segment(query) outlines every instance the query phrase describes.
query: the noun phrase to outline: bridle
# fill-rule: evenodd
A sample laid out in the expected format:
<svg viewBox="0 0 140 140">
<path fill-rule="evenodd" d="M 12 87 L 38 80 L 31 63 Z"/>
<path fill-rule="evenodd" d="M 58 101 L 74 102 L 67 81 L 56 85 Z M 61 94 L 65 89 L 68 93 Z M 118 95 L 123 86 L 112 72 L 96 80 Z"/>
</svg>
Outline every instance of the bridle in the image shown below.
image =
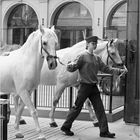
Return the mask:
<svg viewBox="0 0 140 140">
<path fill-rule="evenodd" d="M 109 49 L 109 45 L 108 47 L 109 42 L 106 44 L 108 56 L 107 57 L 107 63 L 106 63 L 108 66 L 109 62 L 109 57 L 111 59 L 113 63 L 117 66 L 123 66 L 123 63 L 120 64 L 120 63 L 115 62 L 115 61 L 111 55 L 110 56 Z"/>
<path fill-rule="evenodd" d="M 59 57 L 51 55 L 50 54 L 43 46 L 42 39 L 42 35 L 41 38 L 41 54 L 43 59 L 44 57 L 42 53 L 42 49 L 47 55 L 47 61 L 52 58 L 57 59 L 58 59 L 59 63 L 63 65 L 65 65 L 65 64 L 61 62 Z"/>
<path fill-rule="evenodd" d="M 47 55 L 47 61 L 52 58 L 57 59 L 59 57 L 51 55 L 50 54 L 43 46 L 42 39 L 42 35 L 41 37 L 41 54 L 43 59 L 44 57 L 42 51 L 43 50 Z"/>
</svg>

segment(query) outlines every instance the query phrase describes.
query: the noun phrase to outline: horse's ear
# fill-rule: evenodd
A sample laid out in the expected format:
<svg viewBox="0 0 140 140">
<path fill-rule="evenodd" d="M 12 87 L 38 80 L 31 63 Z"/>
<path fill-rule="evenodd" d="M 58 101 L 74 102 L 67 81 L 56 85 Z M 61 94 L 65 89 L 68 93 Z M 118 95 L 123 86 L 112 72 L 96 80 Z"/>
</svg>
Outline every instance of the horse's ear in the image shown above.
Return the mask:
<svg viewBox="0 0 140 140">
<path fill-rule="evenodd" d="M 40 25 L 39 24 L 39 29 L 42 34 L 44 34 L 44 30 L 42 26 Z"/>
<path fill-rule="evenodd" d="M 114 40 L 115 39 L 111 39 L 110 44 L 112 44 Z"/>
<path fill-rule="evenodd" d="M 51 30 L 55 31 L 55 27 L 54 24 L 51 28 Z"/>
</svg>

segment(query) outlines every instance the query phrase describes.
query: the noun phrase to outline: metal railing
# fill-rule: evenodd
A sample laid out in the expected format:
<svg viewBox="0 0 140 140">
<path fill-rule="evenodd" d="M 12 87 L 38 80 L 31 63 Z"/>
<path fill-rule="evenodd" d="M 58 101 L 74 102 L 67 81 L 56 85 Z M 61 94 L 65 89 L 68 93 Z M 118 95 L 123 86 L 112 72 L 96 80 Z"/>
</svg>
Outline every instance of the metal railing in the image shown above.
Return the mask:
<svg viewBox="0 0 140 140">
<path fill-rule="evenodd" d="M 100 74 L 98 75 L 99 79 L 99 89 L 101 93 L 101 98 L 103 102 L 105 110 L 105 111 L 109 111 L 107 112 L 112 113 L 112 102 L 113 98 L 112 94 L 113 80 L 113 76 L 110 74 Z M 56 89 L 56 87 L 55 85 L 49 86 L 51 85 L 45 86 L 47 85 L 39 85 L 37 90 L 32 94 L 32 99 L 34 103 L 35 107 L 44 107 L 51 108 L 53 103 L 53 97 L 55 93 Z M 71 108 L 76 98 L 77 94 L 77 89 L 72 87 L 69 87 L 65 89 L 61 97 L 57 106 L 57 108 L 63 108 L 67 109 Z M 104 77 L 105 79 L 107 76 L 110 80 L 110 94 L 108 95 L 104 94 L 103 91 L 102 87 L 101 87 L 100 83 Z M 10 99 L 11 104 L 13 104 L 13 99 Z M 86 109 L 86 107 L 84 103 L 83 109 Z"/>
</svg>

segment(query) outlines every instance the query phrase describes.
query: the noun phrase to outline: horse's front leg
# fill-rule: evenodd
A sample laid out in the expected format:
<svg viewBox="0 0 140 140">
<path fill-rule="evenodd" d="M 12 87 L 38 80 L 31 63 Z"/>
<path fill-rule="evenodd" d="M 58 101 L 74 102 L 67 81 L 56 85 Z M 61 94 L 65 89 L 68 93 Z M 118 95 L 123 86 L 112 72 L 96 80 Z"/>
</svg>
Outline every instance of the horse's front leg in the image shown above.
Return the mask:
<svg viewBox="0 0 140 140">
<path fill-rule="evenodd" d="M 29 92 L 25 90 L 26 91 L 18 92 L 21 94 L 19 95 L 23 102 L 27 107 L 30 113 L 34 120 L 36 128 L 36 130 L 39 135 L 38 140 L 46 140 L 45 135 L 43 134 L 39 124 L 38 118 L 38 114 L 37 111 L 34 106 L 31 100 L 30 93 Z M 17 123 L 20 124 L 18 122 L 20 118 L 18 118 Z M 23 108 L 19 109 L 17 109 L 21 111 L 22 109 Z M 22 113 L 23 112 L 19 112 L 19 113 L 20 116 L 21 114 L 20 113 Z"/>
<path fill-rule="evenodd" d="M 19 124 L 21 116 L 22 113 L 25 105 L 24 104 L 22 100 L 20 100 L 20 104 L 18 105 L 17 103 L 15 114 L 16 115 L 15 124 L 14 126 L 16 131 L 16 135 L 15 133 L 16 138 L 23 138 L 24 137 L 20 131 L 19 128 Z"/>
<path fill-rule="evenodd" d="M 93 113 L 93 109 L 89 100 L 88 98 L 85 102 L 86 108 L 88 109 L 90 117 L 93 122 L 93 124 L 96 128 L 98 125 L 98 121 L 94 112 Z"/>
<path fill-rule="evenodd" d="M 64 85 L 66 84 L 60 84 L 60 83 L 56 85 L 56 91 L 53 98 L 53 102 L 51 110 L 49 114 L 50 119 L 51 123 L 50 121 L 50 127 L 57 127 L 58 126 L 56 122 L 55 123 L 54 115 L 56 107 L 63 92 L 66 86 Z"/>
<path fill-rule="evenodd" d="M 19 107 L 21 103 L 22 105 L 22 100 L 20 99 L 18 95 L 14 95 L 13 98 L 14 98 L 15 112 L 16 113 L 18 109 L 18 105 Z M 21 118 L 23 117 L 20 117 L 19 125 L 20 124 L 26 124 L 25 120 L 23 119 Z M 22 116 L 22 114 L 24 107 L 21 109 L 21 114 Z"/>
</svg>

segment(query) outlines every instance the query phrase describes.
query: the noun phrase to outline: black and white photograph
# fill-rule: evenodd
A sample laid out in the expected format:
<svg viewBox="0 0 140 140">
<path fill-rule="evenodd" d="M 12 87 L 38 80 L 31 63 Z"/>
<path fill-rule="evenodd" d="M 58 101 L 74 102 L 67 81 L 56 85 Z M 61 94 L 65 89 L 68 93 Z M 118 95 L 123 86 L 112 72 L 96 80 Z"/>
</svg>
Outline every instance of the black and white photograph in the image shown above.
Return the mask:
<svg viewBox="0 0 140 140">
<path fill-rule="evenodd" d="M 140 0 L 0 0 L 0 140 L 109 140 L 113 139 L 118 140 L 140 140 L 140 93 L 139 89 L 140 59 Z"/>
</svg>

